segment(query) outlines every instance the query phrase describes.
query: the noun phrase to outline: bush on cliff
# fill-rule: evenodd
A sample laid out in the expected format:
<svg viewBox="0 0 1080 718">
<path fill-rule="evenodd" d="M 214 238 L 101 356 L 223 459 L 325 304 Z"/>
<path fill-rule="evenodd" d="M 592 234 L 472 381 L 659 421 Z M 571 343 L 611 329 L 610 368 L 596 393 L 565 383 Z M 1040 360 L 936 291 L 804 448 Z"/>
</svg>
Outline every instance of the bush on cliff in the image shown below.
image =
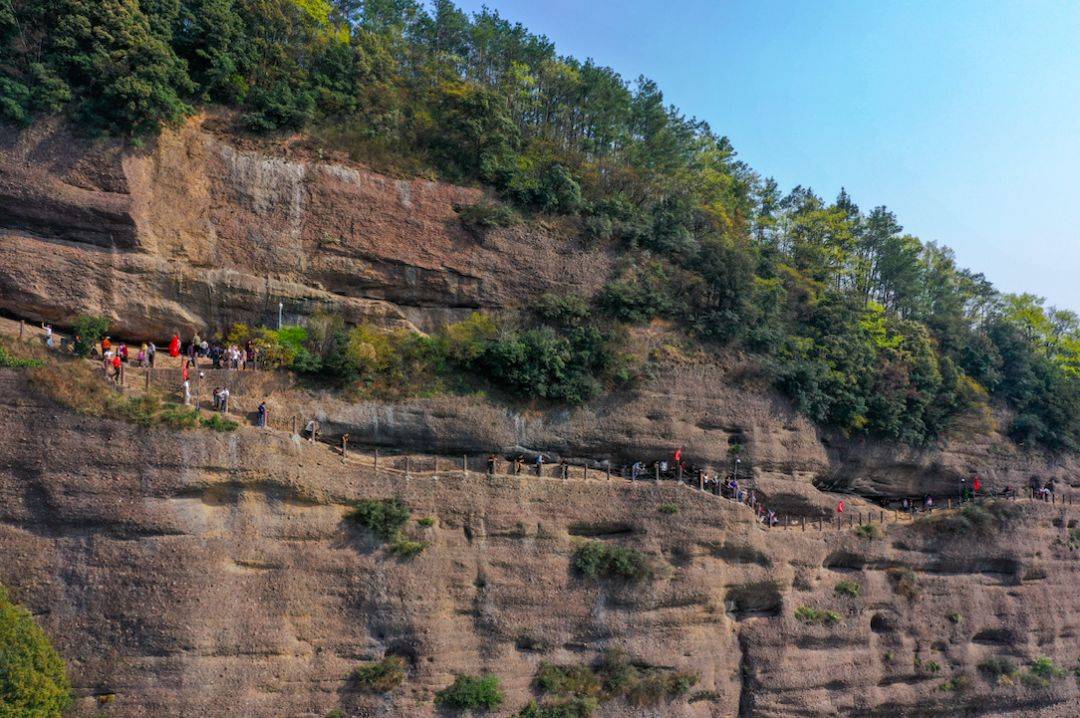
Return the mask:
<svg viewBox="0 0 1080 718">
<path fill-rule="evenodd" d="M 367 663 L 357 668 L 353 674 L 358 690 L 364 693 L 375 694 L 387 693 L 403 683 L 405 679 L 405 661 L 399 656 L 386 656 L 380 661 Z"/>
<path fill-rule="evenodd" d="M 481 202 L 471 205 L 455 205 L 454 209 L 457 213 L 462 224 L 473 231 L 482 231 L 495 228 L 512 226 L 521 222 L 521 218 L 507 205 L 499 203 Z"/>
<path fill-rule="evenodd" d="M 634 548 L 608 544 L 601 541 L 588 541 L 580 544 L 575 550 L 573 557 L 573 565 L 576 571 L 591 579 L 612 578 L 633 581 L 647 579 L 652 575 L 652 570 L 645 555 Z"/>
<path fill-rule="evenodd" d="M 384 499 L 382 500 L 364 500 L 358 501 L 352 511 L 348 514 L 348 518 L 366 528 L 383 541 L 393 541 L 407 522 L 410 516 L 410 509 L 397 499 Z"/>
<path fill-rule="evenodd" d="M 75 336 L 74 351 L 78 356 L 89 356 L 100 340 L 107 335 L 109 328 L 109 322 L 107 317 L 87 315 L 81 315 L 76 318 L 72 330 Z"/>
<path fill-rule="evenodd" d="M 44 633 L 36 624 L 27 610 L 12 603 L 5 588 L 0 585 L 0 718 L 60 718 L 72 702 L 71 686 L 66 675 L 64 663 Z"/>
<path fill-rule="evenodd" d="M 435 704 L 457 710 L 466 710 L 487 711 L 499 709 L 504 700 L 504 696 L 499 678 L 491 673 L 478 676 L 459 674 L 451 685 L 435 693 Z"/>
</svg>

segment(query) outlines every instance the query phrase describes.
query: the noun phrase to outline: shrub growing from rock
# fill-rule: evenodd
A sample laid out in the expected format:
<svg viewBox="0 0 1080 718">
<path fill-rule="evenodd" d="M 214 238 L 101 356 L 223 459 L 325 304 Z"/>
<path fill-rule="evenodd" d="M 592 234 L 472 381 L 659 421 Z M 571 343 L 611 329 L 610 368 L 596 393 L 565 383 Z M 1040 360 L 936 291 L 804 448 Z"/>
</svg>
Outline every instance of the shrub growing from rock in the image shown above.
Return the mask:
<svg viewBox="0 0 1080 718">
<path fill-rule="evenodd" d="M 838 595 L 842 595 L 856 598 L 859 596 L 861 588 L 860 584 L 854 581 L 846 580 L 842 580 L 836 584 L 835 591 Z"/>
<path fill-rule="evenodd" d="M 405 678 L 405 661 L 397 656 L 388 656 L 377 662 L 366 663 L 355 670 L 353 675 L 359 690 L 364 693 L 377 694 L 389 692 L 404 682 Z"/>
<path fill-rule="evenodd" d="M 6 589 L 0 585 L 0 718 L 60 718 L 72 702 L 71 686 L 66 675 L 64 663 L 42 630 L 38 627 L 29 611 L 11 602 Z"/>
<path fill-rule="evenodd" d="M 410 509 L 397 499 L 390 499 L 376 500 L 365 499 L 358 502 L 348 515 L 349 519 L 366 528 L 383 541 L 391 541 L 395 539 L 398 533 L 408 520 L 410 515 Z"/>
<path fill-rule="evenodd" d="M 800 621 L 806 624 L 815 624 L 829 626 L 836 625 L 842 620 L 842 616 L 838 612 L 831 610 L 826 610 L 805 606 L 800 606 L 795 612 L 795 618 Z"/>
<path fill-rule="evenodd" d="M 499 678 L 491 673 L 478 676 L 459 674 L 451 685 L 435 693 L 435 703 L 440 706 L 460 710 L 488 711 L 498 709 L 504 701 L 504 696 Z"/>
<path fill-rule="evenodd" d="M 581 574 L 592 579 L 611 578 L 629 580 L 642 580 L 651 576 L 651 569 L 644 554 L 633 548 L 607 544 L 601 541 L 587 541 L 579 545 L 575 551 L 573 559 L 573 566 Z"/>
</svg>

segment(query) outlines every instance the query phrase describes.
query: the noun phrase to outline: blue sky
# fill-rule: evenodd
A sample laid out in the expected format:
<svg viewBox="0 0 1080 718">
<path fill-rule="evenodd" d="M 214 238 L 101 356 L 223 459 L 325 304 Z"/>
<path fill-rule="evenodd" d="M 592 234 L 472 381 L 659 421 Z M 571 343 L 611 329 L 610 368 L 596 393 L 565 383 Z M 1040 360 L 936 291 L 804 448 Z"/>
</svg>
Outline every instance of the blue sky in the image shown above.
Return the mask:
<svg viewBox="0 0 1080 718">
<path fill-rule="evenodd" d="M 843 185 L 864 210 L 883 203 L 896 212 L 906 231 L 953 247 L 961 264 L 985 273 L 1003 291 L 1033 291 L 1059 306 L 1080 311 L 1080 185 L 1080 2 L 967 2 L 713 0 L 591 2 L 563 0 L 488 0 L 487 5 L 553 40 L 560 52 L 610 65 L 630 80 L 643 73 L 659 82 L 666 99 L 730 137 L 741 156 L 763 175 L 775 177 L 785 189 L 801 183 L 832 199 Z M 478 10 L 484 2 L 459 0 L 464 10 Z"/>
</svg>

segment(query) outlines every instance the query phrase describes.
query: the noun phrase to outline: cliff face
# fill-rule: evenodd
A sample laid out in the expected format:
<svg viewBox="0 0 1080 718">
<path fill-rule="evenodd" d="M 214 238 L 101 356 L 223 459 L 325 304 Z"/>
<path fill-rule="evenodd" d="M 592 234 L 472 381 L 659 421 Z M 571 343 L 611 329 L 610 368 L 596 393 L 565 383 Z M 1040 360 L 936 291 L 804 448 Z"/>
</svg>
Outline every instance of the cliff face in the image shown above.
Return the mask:
<svg viewBox="0 0 1080 718">
<path fill-rule="evenodd" d="M 0 132 L 0 309 L 27 319 L 63 323 L 80 311 L 107 314 L 118 334 L 135 339 L 218 329 L 237 321 L 274 325 L 280 302 L 287 322 L 323 309 L 386 325 L 427 327 L 481 308 L 494 311 L 526 305 L 542 291 L 592 293 L 607 279 L 614 259 L 601 249 L 588 249 L 559 228 L 537 223 L 475 235 L 463 228 L 452 206 L 480 201 L 481 191 L 421 180 L 396 180 L 349 165 L 317 160 L 285 143 L 255 149 L 204 128 L 214 123 L 199 118 L 165 133 L 143 150 L 126 149 L 109 141 L 76 138 L 56 123 Z M 662 455 L 682 444 L 692 462 L 727 466 L 729 445 L 739 443 L 767 495 L 788 510 L 827 511 L 832 507 L 810 484 L 847 488 L 865 495 L 946 495 L 955 492 L 959 479 L 979 471 L 990 489 L 1026 486 L 1032 475 L 1075 484 L 1076 458 L 1021 451 L 991 431 L 921 448 L 836 436 L 816 428 L 755 377 L 754 361 L 726 355 L 660 363 L 640 387 L 574 410 L 513 407 L 478 397 L 350 404 L 300 391 L 270 398 L 278 415 L 318 415 L 331 430 L 348 432 L 361 442 L 453 452 L 531 449 L 554 451 L 566 456 L 628 462 Z M 235 400 L 251 409 L 262 397 L 240 392 Z M 632 341 L 655 347 L 665 340 L 644 333 Z"/>
<path fill-rule="evenodd" d="M 543 291 L 589 291 L 605 278 L 608 260 L 602 253 L 585 251 L 541 228 L 503 230 L 480 239 L 463 229 L 452 206 L 480 201 L 481 191 L 420 180 L 397 180 L 339 164 L 304 160 L 240 149 L 202 129 L 199 119 L 169 131 L 144 150 L 125 150 L 114 143 L 76 138 L 58 125 L 39 125 L 25 131 L 0 130 L 0 308 L 33 320 L 66 321 L 78 310 L 109 315 L 116 332 L 133 337 L 158 337 L 228 326 L 231 322 L 274 323 L 281 302 L 288 322 L 325 308 L 357 321 L 421 326 L 475 310 L 512 306 Z"/>
<path fill-rule="evenodd" d="M 842 530 L 763 529 L 746 508 L 682 487 L 641 483 L 480 476 L 452 471 L 433 477 L 376 476 L 371 466 L 273 432 L 162 432 L 71 414 L 44 399 L 16 372 L 1 370 L 4 435 L 0 443 L 0 581 L 33 610 L 67 659 L 81 697 L 76 716 L 321 716 L 338 707 L 348 716 L 434 716 L 432 694 L 460 672 L 492 671 L 505 682 L 508 716 L 531 698 L 530 683 L 541 660 L 570 664 L 591 663 L 604 648 L 620 647 L 645 664 L 694 671 L 701 678 L 687 696 L 649 709 L 606 703 L 599 716 L 1077 715 L 1079 694 L 1072 674 L 1046 681 L 994 681 L 975 667 L 990 656 L 1005 656 L 1022 668 L 1041 655 L 1071 670 L 1080 656 L 1077 552 L 1064 545 L 1077 508 L 1016 502 L 1016 515 L 985 533 L 946 534 L 924 524 L 886 524 L 877 539 Z M 432 528 L 411 522 L 408 532 L 431 545 L 414 560 L 397 560 L 378 542 L 343 518 L 351 501 L 397 495 L 420 517 L 437 518 Z M 574 542 L 584 536 L 645 551 L 654 569 L 654 580 L 627 584 L 581 578 L 570 568 Z M 383 697 L 362 696 L 349 676 L 360 661 L 402 655 L 409 665 L 406 684 Z M 802 607 L 837 612 L 839 622 L 806 624 L 795 616 Z M 840 581 L 857 583 L 857 597 L 836 592 Z M 101 705 L 94 695 L 115 696 Z"/>
<path fill-rule="evenodd" d="M 922 525 L 892 525 L 876 540 L 845 531 L 764 531 L 742 507 L 674 486 L 444 475 L 403 481 L 275 433 L 156 432 L 70 414 L 35 393 L 18 373 L 0 370 L 4 431 L 0 449 L 0 579 L 34 609 L 69 659 L 82 699 L 78 715 L 320 716 L 337 707 L 352 716 L 431 716 L 431 695 L 457 672 L 493 671 L 503 678 L 514 710 L 526 702 L 538 662 L 589 663 L 606 647 L 622 647 L 644 663 L 695 671 L 701 678 L 688 697 L 649 710 L 607 703 L 600 715 L 1077 715 L 1074 677 L 997 684 L 975 669 L 986 657 L 1003 656 L 1022 666 L 1042 654 L 1071 669 L 1078 659 L 1075 552 L 1066 546 L 1073 509 L 1026 504 L 1006 526 L 950 538 Z M 67 321 L 77 312 L 108 314 L 118 335 L 135 338 L 211 330 L 239 321 L 273 324 L 279 301 L 289 322 L 324 308 L 358 321 L 425 328 L 469 312 L 518 307 L 543 291 L 591 293 L 609 276 L 613 258 L 540 223 L 475 235 L 463 229 L 452 206 L 481 200 L 480 190 L 392 178 L 276 148 L 250 149 L 217 136 L 193 120 L 140 151 L 74 137 L 50 124 L 0 135 L 0 310 L 31 320 Z M 671 334 L 649 327 L 632 340 L 661 358 L 639 386 L 573 410 L 510 406 L 479 396 L 353 403 L 302 387 L 285 374 L 232 376 L 233 404 L 242 413 L 266 398 L 279 428 L 293 415 L 319 417 L 327 433 L 349 432 L 355 443 L 452 454 L 535 449 L 589 461 L 653 459 L 681 444 L 691 461 L 725 468 L 734 443 L 768 504 L 796 517 L 830 515 L 837 497 L 820 490 L 832 486 L 863 495 L 952 495 L 959 479 L 978 470 L 989 490 L 1026 486 L 1030 475 L 1076 484 L 1077 458 L 1021 451 L 990 431 L 919 448 L 844 437 L 814 427 L 758 377 L 754 360 L 734 355 L 684 357 L 665 350 Z M 397 495 L 437 525 L 410 531 L 432 544 L 418 558 L 401 562 L 342 518 L 351 501 Z M 570 571 L 574 542 L 585 535 L 647 551 L 657 576 L 642 584 L 597 584 Z M 358 663 L 389 652 L 409 660 L 408 682 L 385 699 L 360 695 L 348 676 Z M 806 625 L 794 615 L 801 606 L 838 612 L 836 625 Z M 175 390 L 178 369 L 161 368 L 155 381 Z M 857 598 L 835 593 L 841 579 L 859 584 Z M 90 695 L 114 693 L 116 700 L 99 706 Z"/>
</svg>

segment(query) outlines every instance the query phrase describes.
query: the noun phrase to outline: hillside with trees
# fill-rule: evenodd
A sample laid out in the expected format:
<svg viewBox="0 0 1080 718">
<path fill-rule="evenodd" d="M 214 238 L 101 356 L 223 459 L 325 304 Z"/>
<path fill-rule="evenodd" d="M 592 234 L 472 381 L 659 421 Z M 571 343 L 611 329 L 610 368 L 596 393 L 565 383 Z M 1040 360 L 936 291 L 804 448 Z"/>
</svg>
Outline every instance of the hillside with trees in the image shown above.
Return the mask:
<svg viewBox="0 0 1080 718">
<path fill-rule="evenodd" d="M 138 144 L 205 105 L 231 108 L 238 134 L 301 132 L 378 170 L 489 187 L 502 202 L 462 208 L 462 219 L 483 228 L 559 215 L 578 240 L 618 249 L 619 271 L 586 307 L 564 307 L 514 342 L 495 340 L 478 355 L 486 372 L 526 391 L 537 380 L 519 370 L 524 357 L 556 351 L 561 341 L 575 358 L 570 389 L 551 390 L 551 399 L 570 402 L 587 400 L 599 390 L 588 374 L 610 364 L 586 339 L 603 327 L 667 320 L 708 347 L 731 346 L 756 353 L 774 381 L 804 413 L 824 425 L 918 444 L 939 437 L 965 410 L 990 405 L 1006 410 L 1008 434 L 1018 443 L 1071 451 L 1080 445 L 1080 320 L 1074 312 L 1049 308 L 1037 296 L 1002 294 L 981 274 L 959 267 L 949 248 L 911 236 L 885 206 L 862 210 L 844 190 L 831 201 L 802 186 L 788 192 L 738 159 L 729 139 L 665 102 L 661 89 L 646 77 L 628 80 L 606 66 L 561 55 L 550 41 L 488 10 L 468 16 L 446 0 L 425 6 L 411 0 L 11 0 L 0 4 L 0 117 L 16 125 L 61 112 L 87 133 L 119 134 Z"/>
</svg>

